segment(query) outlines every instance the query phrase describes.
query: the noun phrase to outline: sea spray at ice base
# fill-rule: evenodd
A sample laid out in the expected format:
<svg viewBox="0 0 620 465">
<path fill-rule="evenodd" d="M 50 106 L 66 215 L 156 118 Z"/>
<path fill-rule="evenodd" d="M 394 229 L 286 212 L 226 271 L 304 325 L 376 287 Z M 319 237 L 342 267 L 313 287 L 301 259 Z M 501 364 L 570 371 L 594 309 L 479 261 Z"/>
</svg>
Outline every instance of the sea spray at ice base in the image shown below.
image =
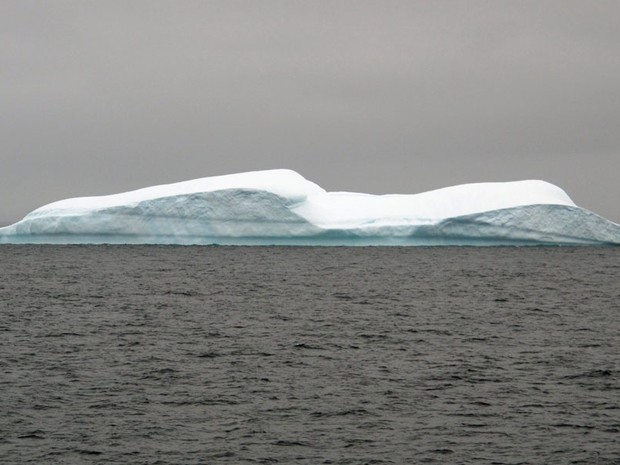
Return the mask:
<svg viewBox="0 0 620 465">
<path fill-rule="evenodd" d="M 0 230 L 0 243 L 108 243 L 286 245 L 453 245 L 580 244 L 589 245 L 620 244 L 620 226 L 575 205 L 562 189 L 543 181 L 467 184 L 411 195 L 376 195 L 341 192 L 328 192 L 291 170 L 270 170 L 212 177 L 147 188 L 115 195 L 69 199 L 50 204 L 33 211 L 20 222 Z"/>
</svg>

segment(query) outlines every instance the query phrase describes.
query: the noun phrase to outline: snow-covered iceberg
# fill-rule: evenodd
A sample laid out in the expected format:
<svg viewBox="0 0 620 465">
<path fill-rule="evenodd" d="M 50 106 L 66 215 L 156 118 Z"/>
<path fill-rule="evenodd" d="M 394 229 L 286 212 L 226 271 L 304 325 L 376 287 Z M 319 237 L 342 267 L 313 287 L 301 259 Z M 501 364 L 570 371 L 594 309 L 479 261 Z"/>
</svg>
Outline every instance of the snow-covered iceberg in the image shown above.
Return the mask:
<svg viewBox="0 0 620 465">
<path fill-rule="evenodd" d="M 546 182 L 533 180 L 501 183 L 484 183 L 460 185 L 413 195 L 376 195 L 341 192 L 328 192 L 291 170 L 269 170 L 205 178 L 106 196 L 77 198 L 51 203 L 30 213 L 20 222 L 0 229 L 0 243 L 220 244 L 243 245 L 568 245 L 620 245 L 620 226 L 575 205 L 563 190 Z"/>
</svg>

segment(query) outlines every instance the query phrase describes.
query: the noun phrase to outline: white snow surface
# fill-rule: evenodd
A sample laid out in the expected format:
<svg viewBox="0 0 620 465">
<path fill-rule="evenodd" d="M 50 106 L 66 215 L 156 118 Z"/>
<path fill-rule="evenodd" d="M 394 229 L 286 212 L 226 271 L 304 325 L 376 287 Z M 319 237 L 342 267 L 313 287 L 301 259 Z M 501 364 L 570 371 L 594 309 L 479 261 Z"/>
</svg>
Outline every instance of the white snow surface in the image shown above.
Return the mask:
<svg viewBox="0 0 620 465">
<path fill-rule="evenodd" d="M 399 195 L 375 195 L 359 193 L 337 192 L 325 192 L 312 195 L 301 205 L 293 210 L 314 224 L 324 227 L 353 228 L 371 224 L 378 226 L 387 225 L 410 225 L 431 224 L 449 218 L 495 210 L 540 204 L 576 206 L 567 194 L 560 188 L 544 181 L 528 180 L 529 181 L 482 183 L 459 185 L 417 194 Z"/>
<path fill-rule="evenodd" d="M 16 224 L 0 229 L 0 242 L 39 243 L 123 243 L 220 244 L 383 245 L 487 245 L 527 243 L 564 244 L 620 244 L 620 226 L 576 206 L 563 190 L 547 182 L 536 180 L 466 184 L 410 195 L 377 195 L 343 192 L 328 192 L 292 170 L 279 169 L 211 177 L 151 187 L 114 195 L 66 199 L 38 208 Z"/>
<path fill-rule="evenodd" d="M 425 224 L 448 218 L 493 210 L 536 204 L 575 205 L 563 190 L 547 182 L 534 180 L 511 182 L 482 183 L 459 185 L 417 194 L 399 195 L 378 195 L 344 192 L 327 192 L 316 184 L 307 180 L 297 172 L 285 169 L 276 169 L 202 178 L 183 182 L 149 187 L 128 192 L 104 196 L 74 198 L 55 202 L 39 208 L 27 216 L 32 217 L 50 215 L 72 215 L 119 206 L 135 205 L 141 202 L 168 197 L 233 189 L 265 191 L 286 199 L 294 212 L 316 225 L 324 227 L 358 227 L 371 222 L 376 225 L 391 224 Z"/>
<path fill-rule="evenodd" d="M 320 194 L 325 192 L 322 188 L 306 179 L 295 171 L 286 169 L 275 169 L 209 177 L 169 184 L 148 187 L 128 192 L 110 195 L 74 198 L 58 201 L 39 208 L 30 213 L 28 217 L 48 215 L 52 213 L 56 215 L 71 215 L 120 206 L 135 205 L 141 202 L 168 197 L 210 192 L 231 189 L 244 189 L 270 192 L 279 196 L 289 199 L 293 202 L 302 202 L 310 195 Z"/>
</svg>

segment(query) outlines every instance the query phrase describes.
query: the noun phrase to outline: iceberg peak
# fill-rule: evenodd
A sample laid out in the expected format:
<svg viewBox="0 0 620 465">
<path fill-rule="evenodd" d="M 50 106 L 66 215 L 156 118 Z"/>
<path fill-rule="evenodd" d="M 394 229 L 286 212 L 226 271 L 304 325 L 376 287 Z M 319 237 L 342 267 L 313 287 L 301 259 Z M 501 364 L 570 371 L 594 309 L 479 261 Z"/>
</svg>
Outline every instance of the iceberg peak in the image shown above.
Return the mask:
<svg viewBox="0 0 620 465">
<path fill-rule="evenodd" d="M 297 172 L 287 169 L 274 169 L 208 177 L 143 188 L 132 191 L 116 194 L 101 196 L 73 198 L 59 201 L 43 206 L 30 213 L 27 217 L 46 215 L 52 212 L 56 214 L 73 214 L 77 211 L 89 211 L 126 205 L 133 205 L 146 201 L 151 201 L 167 197 L 196 194 L 228 189 L 243 189 L 260 190 L 268 192 L 300 202 L 312 194 L 325 192 L 319 186 L 307 180 Z"/>
<path fill-rule="evenodd" d="M 379 195 L 345 192 L 328 192 L 291 169 L 276 169 L 210 177 L 144 188 L 128 192 L 104 196 L 74 198 L 51 203 L 36 209 L 16 224 L 0 229 L 0 243 L 91 243 L 214 244 L 264 245 L 268 244 L 299 245 L 429 245 L 578 244 L 603 245 L 620 244 L 620 226 L 577 206 L 561 188 L 541 180 L 463 184 L 416 194 L 393 194 Z"/>
</svg>

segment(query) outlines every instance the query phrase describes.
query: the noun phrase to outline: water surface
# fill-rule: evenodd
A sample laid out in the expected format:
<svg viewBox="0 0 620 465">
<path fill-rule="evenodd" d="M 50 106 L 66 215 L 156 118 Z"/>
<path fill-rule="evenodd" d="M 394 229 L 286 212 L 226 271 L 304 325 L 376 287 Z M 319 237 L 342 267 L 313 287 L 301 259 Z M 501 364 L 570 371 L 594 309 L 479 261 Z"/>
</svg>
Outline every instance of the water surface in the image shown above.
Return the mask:
<svg viewBox="0 0 620 465">
<path fill-rule="evenodd" d="M 248 463 L 359 464 L 450 463 L 473 464 L 619 464 L 620 455 L 620 248 L 358 248 L 95 246 L 0 246 L 0 463 L 132 463 L 155 464 Z"/>
</svg>

